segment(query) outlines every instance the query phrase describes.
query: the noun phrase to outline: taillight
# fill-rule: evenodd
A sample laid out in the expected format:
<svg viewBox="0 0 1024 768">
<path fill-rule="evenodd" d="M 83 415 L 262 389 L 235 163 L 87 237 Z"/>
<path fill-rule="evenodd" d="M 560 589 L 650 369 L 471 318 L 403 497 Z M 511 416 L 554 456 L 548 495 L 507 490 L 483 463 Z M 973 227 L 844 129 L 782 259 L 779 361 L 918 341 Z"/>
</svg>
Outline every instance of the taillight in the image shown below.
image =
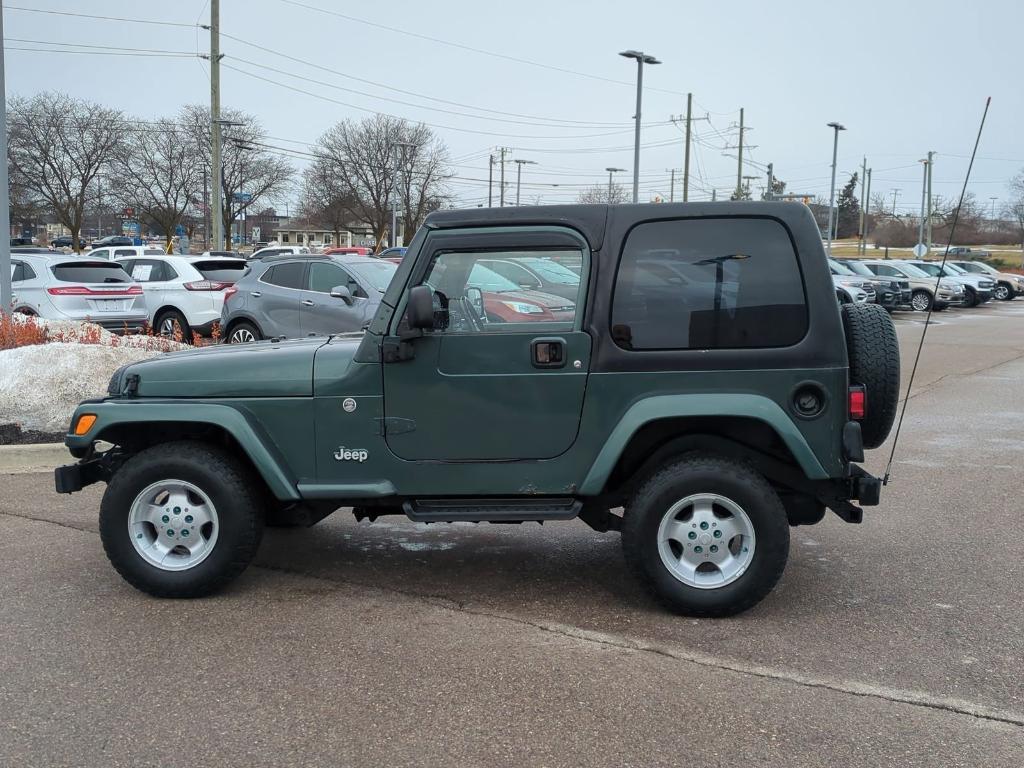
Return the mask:
<svg viewBox="0 0 1024 768">
<path fill-rule="evenodd" d="M 230 285 L 224 291 L 224 300 L 225 302 L 238 291 L 237 287 Z"/>
<path fill-rule="evenodd" d="M 864 386 L 851 386 L 849 389 L 849 414 L 851 419 L 859 420 L 864 419 L 866 412 L 866 392 Z"/>
<path fill-rule="evenodd" d="M 132 285 L 124 288 L 104 289 L 95 289 L 84 286 L 64 286 L 47 288 L 47 292 L 51 295 L 69 295 L 103 297 L 116 297 L 128 295 L 142 295 L 143 291 L 140 285 Z"/>
<path fill-rule="evenodd" d="M 223 290 L 232 285 L 232 283 L 219 281 L 202 280 L 200 281 L 187 282 L 183 284 L 186 289 L 192 291 L 216 291 Z"/>
</svg>

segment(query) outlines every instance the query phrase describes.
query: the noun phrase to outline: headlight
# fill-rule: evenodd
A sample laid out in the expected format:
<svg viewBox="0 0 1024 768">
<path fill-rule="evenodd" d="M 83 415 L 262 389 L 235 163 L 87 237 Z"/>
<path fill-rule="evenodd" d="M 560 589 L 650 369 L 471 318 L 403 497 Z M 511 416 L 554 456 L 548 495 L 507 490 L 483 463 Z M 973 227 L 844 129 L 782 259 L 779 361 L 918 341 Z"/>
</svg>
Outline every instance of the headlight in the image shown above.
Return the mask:
<svg viewBox="0 0 1024 768">
<path fill-rule="evenodd" d="M 505 301 L 500 302 L 515 312 L 522 314 L 534 314 L 543 313 L 543 309 L 536 305 L 523 302 Z"/>
</svg>

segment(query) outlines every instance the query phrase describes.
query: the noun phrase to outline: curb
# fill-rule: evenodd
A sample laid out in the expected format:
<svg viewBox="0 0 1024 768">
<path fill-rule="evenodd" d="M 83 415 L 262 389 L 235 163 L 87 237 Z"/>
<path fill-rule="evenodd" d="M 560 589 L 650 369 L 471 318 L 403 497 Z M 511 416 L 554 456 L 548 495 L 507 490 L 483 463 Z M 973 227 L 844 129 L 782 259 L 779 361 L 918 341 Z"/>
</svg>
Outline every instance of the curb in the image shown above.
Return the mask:
<svg viewBox="0 0 1024 768">
<path fill-rule="evenodd" d="M 15 474 L 39 472 L 51 472 L 55 467 L 71 462 L 73 458 L 65 445 L 58 443 L 51 444 L 29 444 L 0 446 L 0 474 Z"/>
</svg>

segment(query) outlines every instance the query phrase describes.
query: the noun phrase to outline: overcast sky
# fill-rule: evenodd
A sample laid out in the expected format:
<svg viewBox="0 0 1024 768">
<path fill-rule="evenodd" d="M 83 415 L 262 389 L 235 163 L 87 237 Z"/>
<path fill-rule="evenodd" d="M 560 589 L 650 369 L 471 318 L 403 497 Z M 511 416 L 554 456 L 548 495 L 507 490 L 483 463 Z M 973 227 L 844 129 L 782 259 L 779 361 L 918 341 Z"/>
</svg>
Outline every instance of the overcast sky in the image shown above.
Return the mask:
<svg viewBox="0 0 1024 768">
<path fill-rule="evenodd" d="M 379 111 L 430 124 L 449 146 L 456 176 L 450 187 L 461 205 L 486 203 L 488 154 L 505 145 L 510 157 L 537 162 L 523 167 L 523 203 L 572 201 L 581 187 L 607 181 L 606 166 L 626 168 L 618 180 L 630 184 L 636 65 L 616 54 L 628 47 L 656 55 L 664 64 L 645 68 L 640 199 L 670 194 L 670 168 L 683 166 L 682 127 L 669 119 L 685 113 L 687 91 L 694 93 L 695 135 L 691 200 L 728 195 L 736 180 L 735 146 L 740 106 L 745 108 L 747 150 L 744 174 L 762 177 L 768 161 L 793 192 L 828 195 L 833 121 L 841 121 L 838 188 L 866 157 L 874 171 L 872 194 L 901 189 L 896 208 L 915 212 L 921 204 L 921 157 L 935 150 L 934 193 L 947 196 L 958 194 L 986 96 L 993 100 L 970 188 L 985 206 L 1007 200 L 1007 180 L 1024 167 L 1022 61 L 1024 6 L 1010 0 L 857 2 L 610 2 L 603 0 L 520 0 L 508 4 L 451 0 L 356 3 L 337 0 L 222 0 L 222 104 L 255 113 L 276 146 L 301 150 L 338 120 Z M 142 119 L 175 114 L 183 104 L 209 101 L 208 64 L 192 55 L 171 58 L 36 52 L 59 42 L 191 53 L 208 52 L 209 34 L 194 25 L 210 21 L 207 0 L 20 0 L 19 6 L 184 24 L 167 26 L 34 13 L 4 8 L 7 95 L 56 90 L 105 103 Z M 507 165 L 510 198 L 514 196 L 515 164 Z"/>
</svg>

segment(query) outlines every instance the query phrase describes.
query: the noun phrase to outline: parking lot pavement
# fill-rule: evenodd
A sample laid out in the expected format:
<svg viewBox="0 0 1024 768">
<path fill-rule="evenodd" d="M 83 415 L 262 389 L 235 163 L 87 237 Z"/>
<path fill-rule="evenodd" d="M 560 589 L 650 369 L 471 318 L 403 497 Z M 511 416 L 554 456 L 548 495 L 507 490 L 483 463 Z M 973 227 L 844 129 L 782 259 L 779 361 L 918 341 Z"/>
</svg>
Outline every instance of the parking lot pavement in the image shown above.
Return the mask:
<svg viewBox="0 0 1024 768">
<path fill-rule="evenodd" d="M 1024 442 L 1024 301 L 937 314 L 926 344 L 889 486 L 859 527 L 830 516 L 820 526 L 793 529 L 791 560 L 779 588 L 754 610 L 730 620 L 689 620 L 665 614 L 627 577 L 616 534 L 595 534 L 582 524 L 422 526 L 395 517 L 358 525 L 343 511 L 311 529 L 268 531 L 255 565 L 222 596 L 175 603 L 146 598 L 121 582 L 105 561 L 96 531 L 97 487 L 71 497 L 55 496 L 46 474 L 0 476 L 0 713 L 0 765 L 475 764 L 518 765 L 1020 765 L 1024 749 L 1024 604 L 1024 539 L 1017 535 Z M 913 317 L 897 320 L 907 375 L 922 325 Z M 882 472 L 888 448 L 871 455 L 869 468 Z"/>
</svg>

